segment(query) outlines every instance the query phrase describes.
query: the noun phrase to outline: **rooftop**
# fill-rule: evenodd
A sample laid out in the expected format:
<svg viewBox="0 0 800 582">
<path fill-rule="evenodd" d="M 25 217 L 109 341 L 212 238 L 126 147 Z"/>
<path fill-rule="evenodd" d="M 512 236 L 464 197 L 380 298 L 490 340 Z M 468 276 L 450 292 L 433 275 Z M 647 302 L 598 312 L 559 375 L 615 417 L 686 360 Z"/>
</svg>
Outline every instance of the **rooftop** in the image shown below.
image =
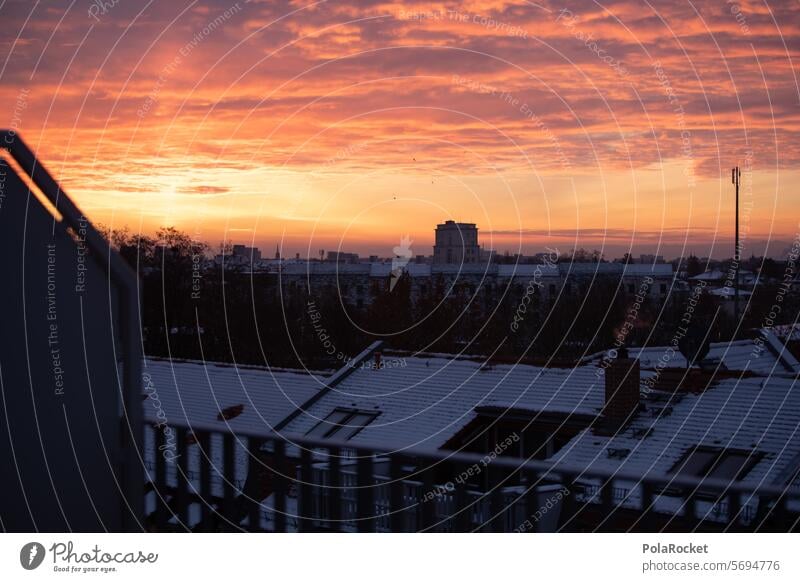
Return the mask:
<svg viewBox="0 0 800 582">
<path fill-rule="evenodd" d="M 533 418 L 553 413 L 592 416 L 600 415 L 605 399 L 604 376 L 595 364 L 566 369 L 549 369 L 526 365 L 491 365 L 468 358 L 409 355 L 385 351 L 378 369 L 368 364 L 357 368 L 285 426 L 287 433 L 306 434 L 338 408 L 377 416 L 349 439 L 354 444 L 405 449 L 440 449 L 483 410 L 496 410 L 500 416 L 512 411 L 531 413 Z M 643 388 L 640 411 L 624 431 L 612 437 L 598 435 L 593 428 L 583 429 L 552 458 L 573 467 L 618 468 L 631 472 L 669 475 L 675 464 L 695 446 L 753 452 L 754 465 L 744 479 L 756 485 L 776 484 L 794 475 L 800 450 L 800 392 L 795 378 L 771 376 L 716 380 L 700 393 L 668 392 Z M 727 350 L 718 344 L 713 347 L 724 359 L 752 346 L 736 341 Z M 653 372 L 641 371 L 643 383 Z"/>
<path fill-rule="evenodd" d="M 402 268 L 413 277 L 428 277 L 434 274 L 473 274 L 504 277 L 531 277 L 535 276 L 556 277 L 575 275 L 590 276 L 616 275 L 637 277 L 646 276 L 672 277 L 674 267 L 670 264 L 653 264 L 589 263 L 577 263 L 565 262 L 557 264 L 548 263 L 532 264 L 455 263 L 449 264 L 420 264 L 411 262 Z M 315 276 L 320 275 L 361 275 L 373 277 L 388 277 L 392 270 L 392 262 L 383 262 L 343 264 L 314 262 L 296 263 L 285 263 L 272 269 L 287 275 Z"/>
<path fill-rule="evenodd" d="M 323 387 L 326 378 L 320 374 L 303 371 L 207 362 L 146 358 L 143 363 L 143 394 L 150 399 L 144 406 L 146 420 L 150 422 L 165 422 L 169 425 L 190 427 L 194 424 L 206 426 L 218 424 L 220 430 L 240 430 L 268 435 L 272 433 L 272 428 Z"/>
<path fill-rule="evenodd" d="M 556 454 L 555 461 L 592 469 L 622 470 L 639 474 L 668 474 L 687 452 L 697 446 L 706 446 L 712 449 L 733 449 L 750 453 L 756 462 L 741 480 L 744 484 L 761 485 L 785 485 L 798 467 L 797 457 L 800 453 L 800 389 L 795 379 L 775 378 L 725 379 L 699 394 L 655 394 L 656 399 L 648 402 L 645 411 L 639 414 L 623 432 L 612 437 L 600 436 L 585 430 Z"/>
<path fill-rule="evenodd" d="M 745 339 L 729 342 L 710 342 L 709 351 L 705 361 L 709 363 L 709 367 L 716 367 L 721 371 L 742 371 L 758 375 L 771 376 L 777 375 L 792 376 L 800 372 L 800 363 L 773 334 L 767 331 L 763 340 Z M 679 351 L 670 349 L 666 346 L 649 346 L 645 347 L 628 347 L 630 357 L 639 359 L 641 369 L 654 369 L 658 366 L 669 368 L 686 368 L 686 359 Z M 599 363 L 607 352 L 600 352 L 584 358 L 585 362 Z"/>
<path fill-rule="evenodd" d="M 286 432 L 305 434 L 338 407 L 379 413 L 378 417 L 352 438 L 351 442 L 403 448 L 422 448 L 439 449 L 454 435 L 476 417 L 475 407 L 509 406 L 528 410 L 596 415 L 604 404 L 603 379 L 593 365 L 567 369 L 550 369 L 526 365 L 486 364 L 466 358 L 405 356 L 388 352 L 383 354 L 381 367 L 377 370 L 369 366 L 359 367 L 285 427 Z"/>
</svg>

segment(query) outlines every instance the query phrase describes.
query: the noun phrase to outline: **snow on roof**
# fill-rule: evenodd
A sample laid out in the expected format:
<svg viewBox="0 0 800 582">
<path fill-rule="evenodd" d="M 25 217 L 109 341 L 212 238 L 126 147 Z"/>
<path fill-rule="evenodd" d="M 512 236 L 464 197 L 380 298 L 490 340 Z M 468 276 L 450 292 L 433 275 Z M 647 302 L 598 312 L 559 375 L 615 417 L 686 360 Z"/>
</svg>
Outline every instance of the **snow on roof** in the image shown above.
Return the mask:
<svg viewBox="0 0 800 582">
<path fill-rule="evenodd" d="M 769 352 L 779 359 L 781 363 L 791 375 L 800 373 L 800 364 L 793 354 L 788 348 L 784 341 L 780 338 L 771 330 L 765 328 L 761 330 L 762 341 L 764 342 L 765 350 Z"/>
<path fill-rule="evenodd" d="M 392 270 L 392 265 L 388 263 L 371 263 L 370 266 L 369 273 L 370 277 L 387 277 L 391 274 Z"/>
<path fill-rule="evenodd" d="M 594 365 L 565 369 L 547 369 L 527 365 L 485 364 L 468 359 L 439 357 L 407 357 L 385 351 L 382 368 L 360 367 L 284 427 L 287 433 L 304 434 L 338 408 L 380 413 L 375 419 L 349 441 L 353 443 L 379 447 L 439 449 L 478 415 L 475 409 L 486 408 L 597 416 L 604 403 L 604 380 Z M 572 467 L 619 468 L 637 472 L 667 474 L 691 446 L 701 445 L 757 452 L 760 462 L 747 474 L 747 481 L 768 483 L 793 468 L 792 464 L 800 453 L 800 386 L 795 386 L 796 378 L 772 377 L 721 380 L 701 393 L 672 393 L 642 390 L 643 409 L 623 432 L 615 437 L 599 436 L 590 428 L 581 432 L 553 458 Z M 608 448 L 626 451 L 620 458 L 610 458 Z M 642 371 L 642 380 L 653 373 Z"/>
<path fill-rule="evenodd" d="M 800 365 L 788 350 L 778 348 L 767 341 L 763 342 L 763 347 L 753 339 L 745 339 L 729 342 L 711 342 L 706 360 L 723 362 L 721 369 L 747 371 L 760 375 L 792 375 L 800 372 Z M 665 346 L 650 346 L 646 347 L 628 347 L 630 358 L 638 358 L 642 369 L 655 369 L 657 365 L 669 368 L 686 368 L 686 359 L 682 354 Z M 598 352 L 586 358 L 585 362 L 600 362 L 607 352 Z"/>
<path fill-rule="evenodd" d="M 497 265 L 482 263 L 441 263 L 431 265 L 431 274 L 461 274 L 484 275 L 489 276 L 497 273 Z"/>
<path fill-rule="evenodd" d="M 628 276 L 642 276 L 646 275 L 661 276 L 670 276 L 674 273 L 672 263 L 643 264 L 625 263 L 580 263 L 567 261 L 558 263 L 559 271 L 564 275 L 570 274 L 589 275 L 603 275 L 616 274 Z"/>
<path fill-rule="evenodd" d="M 498 266 L 498 276 L 505 277 L 531 277 L 535 276 L 550 277 L 559 277 L 560 273 L 558 265 L 554 264 L 502 264 Z"/>
<path fill-rule="evenodd" d="M 438 274 L 451 275 L 479 275 L 507 277 L 559 277 L 571 275 L 599 276 L 612 275 L 639 276 L 649 275 L 658 276 L 671 276 L 673 272 L 672 264 L 637 264 L 605 263 L 567 263 L 553 264 L 548 263 L 528 264 L 499 264 L 489 263 L 437 264 L 417 263 L 411 262 L 401 268 L 413 277 L 427 277 Z M 326 275 L 368 275 L 372 277 L 388 277 L 394 268 L 391 260 L 379 262 L 344 263 L 322 262 L 283 263 L 279 268 L 284 275 L 301 275 L 305 276 Z"/>
<path fill-rule="evenodd" d="M 705 281 L 718 281 L 724 279 L 726 275 L 722 271 L 714 269 L 716 270 L 709 271 L 693 276 L 689 278 L 690 280 Z"/>
<path fill-rule="evenodd" d="M 528 365 L 488 364 L 468 358 L 409 356 L 385 350 L 380 368 L 375 369 L 369 360 L 357 366 L 315 401 L 308 400 L 322 387 L 323 379 L 306 373 L 154 359 L 147 359 L 144 368 L 169 424 L 219 423 L 221 428 L 269 432 L 269 428 L 305 403 L 309 406 L 281 430 L 286 433 L 304 434 L 338 407 L 380 413 L 349 442 L 378 447 L 439 449 L 477 416 L 476 407 L 595 415 L 602 410 L 605 382 L 594 365 L 566 369 L 547 369 Z M 613 437 L 597 435 L 591 428 L 582 431 L 557 452 L 552 461 L 574 467 L 667 475 L 688 450 L 697 445 L 754 452 L 759 460 L 742 480 L 753 485 L 781 485 L 795 478 L 800 451 L 800 388 L 794 379 L 773 376 L 722 380 L 701 393 L 643 392 L 641 411 L 623 431 Z M 243 480 L 246 470 L 245 453 L 237 450 L 236 465 L 237 479 Z M 221 412 L 244 404 L 240 415 L 225 421 L 217 420 Z M 157 409 L 145 400 L 146 419 L 157 422 Z M 216 463 L 221 457 L 221 442 L 213 441 L 211 454 Z M 145 442 L 151 464 L 155 448 L 150 434 Z M 199 461 L 190 449 L 190 469 Z M 651 374 L 643 370 L 643 379 Z"/>
<path fill-rule="evenodd" d="M 389 277 L 393 269 L 392 261 L 385 262 L 357 263 L 309 262 L 305 263 L 284 265 L 281 272 L 285 275 L 297 275 L 308 276 L 327 275 L 331 276 L 360 275 L 374 277 Z M 431 275 L 431 266 L 423 263 L 409 263 L 401 268 L 413 277 L 426 277 Z"/>
<path fill-rule="evenodd" d="M 494 365 L 487 367 L 477 361 L 439 357 L 408 357 L 383 353 L 384 368 L 360 367 L 286 426 L 288 433 L 305 434 L 337 407 L 380 413 L 378 417 L 352 438 L 351 442 L 400 448 L 415 447 L 438 449 L 476 416 L 474 408 L 484 406 L 512 406 L 518 409 L 596 415 L 602 406 L 604 395 L 603 378 L 594 367 L 586 366 L 570 369 L 548 369 L 527 365 Z"/>
<path fill-rule="evenodd" d="M 630 263 L 624 265 L 624 274 L 629 275 L 671 275 L 673 272 L 673 265 L 670 263 L 659 263 L 651 264 L 647 263 L 643 264 L 637 263 L 636 264 Z"/>
<path fill-rule="evenodd" d="M 778 475 L 795 475 L 791 470 L 800 452 L 800 388 L 795 379 L 779 378 L 724 379 L 700 394 L 682 394 L 679 401 L 646 404 L 646 408 L 619 434 L 612 437 L 598 435 L 587 428 L 556 453 L 554 461 L 592 469 L 615 470 L 645 474 L 667 475 L 688 450 L 698 445 L 722 449 L 735 449 L 751 452 L 761 459 L 743 478 L 743 482 L 755 485 L 784 485 L 775 482 Z M 609 455 L 611 449 L 624 452 L 620 457 Z M 650 436 L 641 437 L 651 428 Z"/>
<path fill-rule="evenodd" d="M 413 278 L 418 276 L 423 277 L 430 276 L 431 272 L 431 265 L 422 263 L 423 264 L 411 263 L 406 266 L 406 270 Z"/>
<path fill-rule="evenodd" d="M 218 363 L 147 358 L 143 363 L 143 394 L 149 398 L 144 402 L 145 419 L 151 422 L 165 421 L 169 426 L 218 425 L 220 430 L 244 430 L 269 435 L 274 426 L 323 387 L 325 378 L 304 371 L 242 366 Z M 230 418 L 221 421 L 220 416 L 224 410 Z M 240 404 L 242 409 L 238 415 L 232 416 Z"/>
<path fill-rule="evenodd" d="M 410 263 L 406 265 L 398 268 L 402 268 L 403 271 L 407 273 L 412 277 L 425 277 L 430 276 L 431 270 L 428 264 Z M 390 276 L 393 270 L 393 265 L 390 263 L 372 263 L 370 267 L 370 277 L 386 277 Z"/>
<path fill-rule="evenodd" d="M 731 298 L 735 297 L 735 289 L 732 287 L 722 287 L 720 288 L 712 289 L 708 290 L 708 294 L 720 297 Z M 752 292 L 743 289 L 739 289 L 739 295 L 742 297 L 746 297 L 752 295 Z"/>
<path fill-rule="evenodd" d="M 785 341 L 793 341 L 800 340 L 800 324 L 783 324 L 781 325 L 776 325 L 771 328 L 762 328 L 762 333 L 771 331 L 779 338 Z"/>
</svg>

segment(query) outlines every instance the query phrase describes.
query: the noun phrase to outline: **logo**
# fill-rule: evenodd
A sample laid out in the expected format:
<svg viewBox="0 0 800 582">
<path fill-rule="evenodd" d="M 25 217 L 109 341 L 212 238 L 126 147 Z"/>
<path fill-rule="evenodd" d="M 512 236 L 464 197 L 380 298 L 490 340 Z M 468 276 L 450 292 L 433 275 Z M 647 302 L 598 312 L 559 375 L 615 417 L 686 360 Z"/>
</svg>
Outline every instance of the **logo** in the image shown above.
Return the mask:
<svg viewBox="0 0 800 582">
<path fill-rule="evenodd" d="M 390 282 L 390 292 L 392 291 L 402 275 L 412 256 L 411 244 L 412 242 L 409 236 L 402 236 L 398 246 L 393 247 L 394 256 L 392 260 L 392 266 Z"/>
<path fill-rule="evenodd" d="M 33 570 L 40 566 L 45 557 L 45 549 L 43 545 L 37 542 L 30 542 L 23 546 L 20 552 L 20 562 L 23 568 L 27 570 Z"/>
</svg>

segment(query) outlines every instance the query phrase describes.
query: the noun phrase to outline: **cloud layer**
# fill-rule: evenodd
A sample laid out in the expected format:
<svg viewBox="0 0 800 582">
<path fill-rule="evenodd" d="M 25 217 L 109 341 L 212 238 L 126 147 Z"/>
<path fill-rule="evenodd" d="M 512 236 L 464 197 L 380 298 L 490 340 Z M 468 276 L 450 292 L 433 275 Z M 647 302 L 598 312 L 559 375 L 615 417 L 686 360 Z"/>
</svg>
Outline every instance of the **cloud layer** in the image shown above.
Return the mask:
<svg viewBox="0 0 800 582">
<path fill-rule="evenodd" d="M 21 131 L 84 205 L 107 221 L 113 209 L 115 222 L 150 225 L 192 217 L 216 234 L 258 211 L 261 229 L 278 229 L 286 217 L 306 218 L 332 236 L 342 236 L 348 218 L 376 199 L 413 195 L 425 199 L 430 219 L 465 209 L 488 230 L 615 229 L 648 231 L 690 226 L 699 217 L 730 214 L 719 187 L 734 164 L 749 160 L 761 189 L 754 194 L 753 223 L 760 234 L 792 237 L 798 219 L 779 211 L 795 193 L 784 190 L 780 176 L 800 167 L 797 6 L 782 2 L 542 2 L 245 2 L 180 0 L 175 2 L 120 3 L 104 9 L 90 2 L 48 4 L 7 1 L 0 10 L 5 29 L 0 40 L 0 112 L 10 119 L 16 110 Z M 365 241 L 382 230 L 378 214 L 352 226 Z M 689 211 L 663 203 L 674 196 L 702 199 Z M 600 198 L 586 201 L 586 190 L 574 191 L 590 175 L 601 182 L 593 188 Z M 662 187 L 641 181 L 642 172 L 661 172 Z M 702 237 L 730 230 L 706 224 Z M 462 189 L 446 190 L 443 180 L 461 183 Z M 546 209 L 531 225 L 532 208 Z M 152 214 L 140 211 L 146 199 Z M 519 186 L 522 175 L 531 185 Z"/>
</svg>

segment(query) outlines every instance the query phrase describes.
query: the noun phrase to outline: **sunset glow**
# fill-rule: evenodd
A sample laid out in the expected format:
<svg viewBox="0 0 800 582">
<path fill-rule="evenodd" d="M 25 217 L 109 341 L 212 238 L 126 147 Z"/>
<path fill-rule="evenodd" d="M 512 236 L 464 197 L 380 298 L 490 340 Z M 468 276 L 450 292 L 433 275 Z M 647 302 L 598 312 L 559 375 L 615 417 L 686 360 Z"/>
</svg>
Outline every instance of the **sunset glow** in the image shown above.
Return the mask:
<svg viewBox="0 0 800 582">
<path fill-rule="evenodd" d="M 580 247 L 601 249 L 608 256 L 651 251 L 670 257 L 688 254 L 730 256 L 734 211 L 729 168 L 743 166 L 742 227 L 745 254 L 780 254 L 797 234 L 800 155 L 797 66 L 800 24 L 788 6 L 750 1 L 559 3 L 473 1 L 456 3 L 184 1 L 147 4 L 121 1 L 103 11 L 94 4 L 5 2 L 0 9 L 4 26 L 0 124 L 18 130 L 92 221 L 147 233 L 171 224 L 215 245 L 222 240 L 259 245 L 267 255 L 281 244 L 285 255 L 317 255 L 320 248 L 389 256 L 402 235 L 410 235 L 415 252 L 429 254 L 435 224 L 452 219 L 478 223 L 484 247 L 511 252 Z"/>
</svg>

